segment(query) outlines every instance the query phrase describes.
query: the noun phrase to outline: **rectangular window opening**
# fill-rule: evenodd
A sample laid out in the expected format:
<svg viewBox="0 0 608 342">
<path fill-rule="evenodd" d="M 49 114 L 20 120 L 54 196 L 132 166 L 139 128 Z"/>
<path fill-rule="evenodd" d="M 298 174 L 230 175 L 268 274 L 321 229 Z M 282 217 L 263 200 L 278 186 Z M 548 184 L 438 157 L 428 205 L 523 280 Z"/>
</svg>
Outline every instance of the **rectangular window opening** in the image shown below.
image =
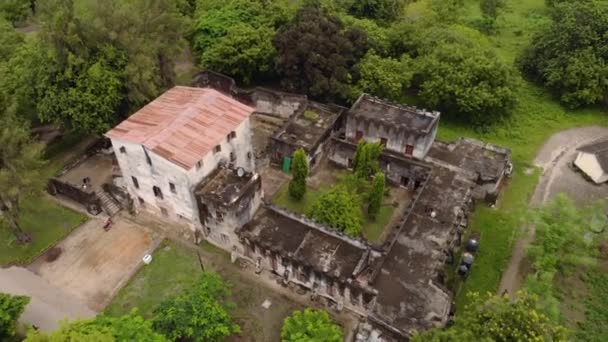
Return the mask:
<svg viewBox="0 0 608 342">
<path fill-rule="evenodd" d="M 120 153 L 126 154 L 124 153 L 126 153 L 126 148 L 123 146 L 122 145 L 119 149 Z"/>
<path fill-rule="evenodd" d="M 133 184 L 137 190 L 138 188 L 139 190 L 139 186 L 138 179 L 136 177 L 132 176 L 132 178 L 131 176 Z"/>
<path fill-rule="evenodd" d="M 214 153 L 218 153 L 221 152 L 221 145 L 216 145 L 213 150 Z"/>
<path fill-rule="evenodd" d="M 153 190 L 155 197 L 162 199 L 163 199 L 163 195 L 161 189 L 159 187 L 155 186 L 153 186 Z"/>
<path fill-rule="evenodd" d="M 175 184 L 170 182 L 169 184 L 170 186 L 170 191 L 175 194 L 176 193 L 176 189 Z"/>
</svg>

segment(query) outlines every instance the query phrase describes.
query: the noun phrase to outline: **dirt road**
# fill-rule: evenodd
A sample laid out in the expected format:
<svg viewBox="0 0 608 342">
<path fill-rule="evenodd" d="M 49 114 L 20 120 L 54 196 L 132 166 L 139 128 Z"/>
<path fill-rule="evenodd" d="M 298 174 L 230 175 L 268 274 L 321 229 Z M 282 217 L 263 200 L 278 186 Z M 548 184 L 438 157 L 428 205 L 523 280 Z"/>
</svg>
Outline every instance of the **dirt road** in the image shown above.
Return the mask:
<svg viewBox="0 0 608 342">
<path fill-rule="evenodd" d="M 608 137 L 608 127 L 591 126 L 562 131 L 555 134 L 548 139 L 538 152 L 533 165 L 542 169 L 542 173 L 530 203 L 531 207 L 537 206 L 550 200 L 558 193 L 565 192 L 579 205 L 583 205 L 595 200 L 608 196 L 608 185 L 595 185 L 587 181 L 567 165 L 574 160 L 577 148 L 599 139 Z M 526 275 L 524 268 L 524 263 L 527 245 L 534 239 L 534 227 L 528 227 L 526 235 L 515 243 L 510 262 L 502 277 L 498 291 L 499 295 L 505 291 L 511 294 L 516 292 L 520 287 Z"/>
</svg>

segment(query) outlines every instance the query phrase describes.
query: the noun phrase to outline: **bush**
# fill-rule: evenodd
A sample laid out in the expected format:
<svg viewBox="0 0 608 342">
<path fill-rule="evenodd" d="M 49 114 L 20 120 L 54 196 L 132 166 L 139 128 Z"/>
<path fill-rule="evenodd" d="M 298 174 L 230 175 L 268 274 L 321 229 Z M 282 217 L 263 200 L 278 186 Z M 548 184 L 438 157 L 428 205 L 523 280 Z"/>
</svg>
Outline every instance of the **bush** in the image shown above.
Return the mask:
<svg viewBox="0 0 608 342">
<path fill-rule="evenodd" d="M 20 296 L 13 296 L 8 294 L 0 293 L 0 340 L 4 341 L 9 340 L 15 336 L 16 332 L 16 328 L 18 320 L 24 311 L 26 306 L 30 302 L 30 297 Z"/>
<path fill-rule="evenodd" d="M 281 332 L 281 338 L 283 342 L 311 342 L 315 341 L 322 342 L 343 342 L 343 334 L 339 326 L 332 321 L 327 312 L 308 308 L 303 311 L 296 311 L 290 316 L 285 319 Z"/>
<path fill-rule="evenodd" d="M 312 206 L 308 216 L 319 223 L 325 224 L 331 227 L 342 231 L 351 236 L 356 236 L 360 235 L 363 223 L 363 217 L 359 201 L 358 196 L 350 193 L 343 186 L 339 185 L 332 188 L 320 196 Z"/>
</svg>

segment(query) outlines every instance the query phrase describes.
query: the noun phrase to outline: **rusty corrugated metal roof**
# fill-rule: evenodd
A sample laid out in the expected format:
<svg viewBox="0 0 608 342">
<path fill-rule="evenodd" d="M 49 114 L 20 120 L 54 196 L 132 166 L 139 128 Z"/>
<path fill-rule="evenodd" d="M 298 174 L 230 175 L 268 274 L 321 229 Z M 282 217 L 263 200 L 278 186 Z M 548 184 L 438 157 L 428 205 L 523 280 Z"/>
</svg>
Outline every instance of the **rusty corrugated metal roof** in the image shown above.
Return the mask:
<svg viewBox="0 0 608 342">
<path fill-rule="evenodd" d="M 230 132 L 236 129 L 239 124 L 250 116 L 254 109 L 235 100 L 211 88 L 197 88 L 177 86 L 169 90 L 109 131 L 105 134 L 108 138 L 122 140 L 143 145 L 148 149 L 187 170 L 191 168 L 216 146 L 223 141 Z"/>
</svg>

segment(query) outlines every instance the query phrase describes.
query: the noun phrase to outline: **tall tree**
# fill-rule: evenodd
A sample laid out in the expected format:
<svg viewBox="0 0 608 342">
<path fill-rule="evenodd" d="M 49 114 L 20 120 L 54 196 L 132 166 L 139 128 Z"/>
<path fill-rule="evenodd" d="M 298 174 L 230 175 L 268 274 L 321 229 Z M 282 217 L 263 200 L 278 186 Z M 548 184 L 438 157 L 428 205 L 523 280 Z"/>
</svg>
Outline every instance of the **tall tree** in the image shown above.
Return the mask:
<svg viewBox="0 0 608 342">
<path fill-rule="evenodd" d="M 530 78 L 548 87 L 565 105 L 574 108 L 608 101 L 608 37 L 608 6 L 602 1 L 552 1 L 553 7 L 551 11 L 552 23 L 534 37 L 531 44 L 518 59 L 518 63 L 523 72 Z"/>
<path fill-rule="evenodd" d="M 371 219 L 375 219 L 382 205 L 385 189 L 385 175 L 381 172 L 377 172 L 374 176 L 369 194 L 368 195 L 368 215 Z"/>
<path fill-rule="evenodd" d="M 277 70 L 282 77 L 282 84 L 288 91 L 305 93 L 319 99 L 339 101 L 347 98 L 352 80 L 353 67 L 368 49 L 369 43 L 366 34 L 361 30 L 352 28 L 344 29 L 341 21 L 336 17 L 327 15 L 318 9 L 311 7 L 304 7 L 298 11 L 293 22 L 283 28 L 278 32 L 274 43 L 277 50 Z"/>
<path fill-rule="evenodd" d="M 31 0 L 2 0 L 0 3 L 0 17 L 3 17 L 14 25 L 20 21 L 26 19 L 30 12 Z"/>
<path fill-rule="evenodd" d="M 368 93 L 386 99 L 397 101 L 402 99 L 406 89 L 409 88 L 413 73 L 413 69 L 411 66 L 410 58 L 405 54 L 399 59 L 380 57 L 370 50 L 355 67 L 358 74 L 358 79 L 351 91 L 351 99 L 356 99 L 363 93 Z"/>
<path fill-rule="evenodd" d="M 29 134 L 29 130 L 23 121 L 17 118 L 13 112 L 14 106 L 7 108 L 0 97 L 0 121 L 0 209 L 3 218 L 7 221 L 17 240 L 21 243 L 29 242 L 32 238 L 20 227 L 20 213 L 21 203 L 24 197 L 32 195 L 42 190 L 46 181 L 43 176 L 41 170 L 44 163 L 42 159 L 42 145 L 33 142 Z"/>
<path fill-rule="evenodd" d="M 306 179 L 308 175 L 309 169 L 308 162 L 308 158 L 306 152 L 301 148 L 295 152 L 293 156 L 292 177 L 288 187 L 289 194 L 293 199 L 300 200 L 302 199 L 306 191 Z"/>
<path fill-rule="evenodd" d="M 145 320 L 134 311 L 127 315 L 120 317 L 114 317 L 106 316 L 102 314 L 94 318 L 63 323 L 58 330 L 49 334 L 37 331 L 30 331 L 24 342 L 44 342 L 67 341 L 87 341 L 98 342 L 109 341 L 124 342 L 139 341 L 162 342 L 169 342 L 164 336 L 155 332 L 152 328 L 151 322 Z"/>
<path fill-rule="evenodd" d="M 454 325 L 446 330 L 436 329 L 418 335 L 413 338 L 413 342 L 448 342 L 471 341 L 495 341 L 499 342 L 516 341 L 567 341 L 567 334 L 566 329 L 552 322 L 549 318 L 538 311 L 537 306 L 537 298 L 524 292 L 520 292 L 516 298 L 503 297 L 489 294 L 485 298 L 473 292 L 471 303 L 460 313 L 456 315 Z"/>
<path fill-rule="evenodd" d="M 379 171 L 378 159 L 384 149 L 380 143 L 369 143 L 365 141 L 360 141 L 357 146 L 357 148 L 353 157 L 353 165 L 355 177 L 362 179 L 366 179 L 375 173 Z"/>
<path fill-rule="evenodd" d="M 156 315 L 153 321 L 154 329 L 166 336 L 171 340 L 184 340 L 200 342 L 207 341 L 219 341 L 232 334 L 240 331 L 239 325 L 234 324 L 228 310 L 231 306 L 225 303 L 230 294 L 230 286 L 221 279 L 218 274 L 206 272 L 202 274 L 195 287 L 187 292 L 170 299 L 160 304 L 156 311 Z"/>
<path fill-rule="evenodd" d="M 173 82 L 173 60 L 179 52 L 185 27 L 185 19 L 179 12 L 176 2 L 168 0 L 137 0 L 81 1 L 76 7 L 73 0 L 50 0 L 40 3 L 39 16 L 41 26 L 40 39 L 35 42 L 36 49 L 26 50 L 15 63 L 29 65 L 34 69 L 27 74 L 35 74 L 35 82 L 11 86 L 18 89 L 31 87 L 29 101 L 34 105 L 41 120 L 64 123 L 74 129 L 89 132 L 103 132 L 122 117 L 137 109 L 155 97 Z M 32 77 L 24 77 L 21 81 L 27 81 Z"/>
<path fill-rule="evenodd" d="M 404 0 L 341 0 L 342 5 L 353 15 L 357 17 L 361 17 L 386 21 L 394 20 L 401 15 L 406 1 Z"/>
<path fill-rule="evenodd" d="M 18 320 L 24 311 L 30 300 L 30 297 L 20 296 L 15 296 L 3 293 L 0 293 L 0 340 L 5 341 L 10 341 L 15 337 L 17 324 Z"/>
<path fill-rule="evenodd" d="M 432 108 L 436 108 L 459 120 L 476 124 L 488 124 L 509 114 L 514 104 L 514 89 L 517 84 L 513 68 L 500 60 L 490 49 L 486 49 L 480 44 L 470 42 L 466 37 L 451 37 L 447 34 L 445 43 L 438 42 L 434 48 L 422 48 L 422 55 L 415 60 L 415 86 L 419 88 L 419 95 L 423 103 Z"/>
<path fill-rule="evenodd" d="M 339 326 L 335 324 L 329 316 L 327 312 L 308 308 L 302 311 L 296 311 L 290 316 L 285 319 L 281 332 L 281 340 L 284 342 L 310 342 L 314 341 L 333 342 L 339 342 L 343 341 L 343 334 Z"/>
</svg>

